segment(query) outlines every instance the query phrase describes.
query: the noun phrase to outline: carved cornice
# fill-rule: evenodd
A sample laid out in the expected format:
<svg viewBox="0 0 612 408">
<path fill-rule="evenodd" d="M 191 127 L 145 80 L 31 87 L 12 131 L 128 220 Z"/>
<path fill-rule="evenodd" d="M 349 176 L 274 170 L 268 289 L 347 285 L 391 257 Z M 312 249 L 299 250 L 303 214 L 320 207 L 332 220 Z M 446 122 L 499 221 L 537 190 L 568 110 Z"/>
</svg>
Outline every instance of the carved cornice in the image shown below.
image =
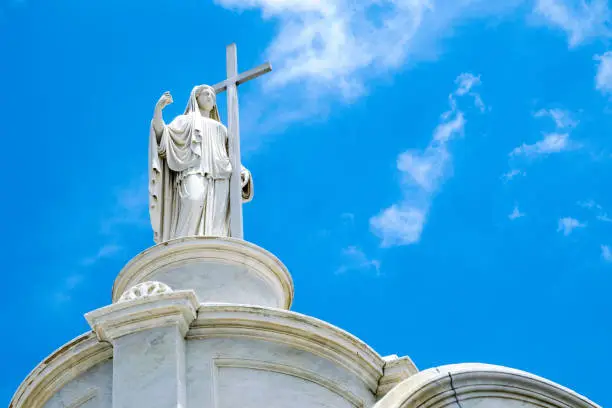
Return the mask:
<svg viewBox="0 0 612 408">
<path fill-rule="evenodd" d="M 383 373 L 384 361 L 377 353 L 359 339 L 332 325 L 314 318 L 293 312 L 271 308 L 222 304 L 206 304 L 199 307 L 197 319 L 193 322 L 187 334 L 187 339 L 245 337 L 260 340 L 281 343 L 309 352 L 329 360 L 353 373 L 364 381 L 372 392 L 376 393 L 379 380 Z"/>
<path fill-rule="evenodd" d="M 377 397 L 380 398 L 387 394 L 391 389 L 404 380 L 419 372 L 416 366 L 408 356 L 398 357 L 397 355 L 393 355 L 382 358 L 385 362 L 383 371 L 383 375 L 380 380 L 377 391 Z"/>
<path fill-rule="evenodd" d="M 66 384 L 74 379 L 87 370 L 107 360 L 112 359 L 113 352 L 110 344 L 99 341 L 95 333 L 89 332 L 74 339 L 55 351 L 38 365 L 25 379 L 15 393 L 8 408 L 37 408 L 41 407 Z"/>
<path fill-rule="evenodd" d="M 189 325 L 186 335 L 188 341 L 209 338 L 247 338 L 283 344 L 320 356 L 352 373 L 366 385 L 372 393 L 377 394 L 379 382 L 383 385 L 397 380 L 403 371 L 400 367 L 406 359 L 400 359 L 395 363 L 386 362 L 373 350 L 359 339 L 336 327 L 318 319 L 281 309 L 225 304 L 203 304 L 198 306 L 195 294 L 191 291 L 178 291 L 171 293 L 160 294 L 114 304 L 86 314 L 88 320 L 97 333 L 90 332 L 72 341 L 55 352 L 30 373 L 16 392 L 9 408 L 40 408 L 65 385 L 95 365 L 112 358 L 112 346 L 109 342 L 122 335 L 165 325 L 176 325 L 183 330 Z M 341 395 L 349 392 L 339 385 L 323 384 Z M 386 365 L 387 381 L 382 374 Z M 304 371 L 301 376 L 311 375 Z M 231 358 L 221 361 L 227 363 Z"/>
<path fill-rule="evenodd" d="M 284 374 L 303 379 L 309 382 L 315 383 L 324 388 L 339 396 L 347 401 L 356 408 L 363 408 L 367 405 L 364 399 L 353 393 L 346 385 L 323 376 L 316 372 L 308 370 L 298 366 L 281 364 L 251 359 L 221 358 L 213 358 L 213 367 L 213 381 L 217 381 L 219 368 L 240 368 L 253 369 Z"/>
<path fill-rule="evenodd" d="M 289 309 L 293 299 L 294 288 L 292 279 L 288 271 L 281 261 L 272 254 L 258 246 L 243 240 L 228 238 L 206 237 L 187 237 L 164 242 L 147 249 L 131 260 L 121 271 L 115 281 L 112 292 L 112 301 L 117 302 L 121 295 L 129 288 L 139 283 L 147 281 L 158 270 L 170 264 L 194 260 L 208 260 L 229 264 L 244 265 L 276 291 L 276 296 L 280 301 L 279 307 Z"/>
<path fill-rule="evenodd" d="M 194 291 L 175 291 L 177 292 L 164 293 L 142 297 L 113 304 L 85 314 L 86 319 L 101 341 L 113 342 L 116 338 L 141 331 L 166 326 L 177 326 L 182 335 L 185 335 L 191 323 L 196 318 L 196 311 L 199 304 Z"/>
<path fill-rule="evenodd" d="M 470 363 L 443 366 L 422 371 L 405 380 L 388 392 L 373 408 L 432 408 L 455 407 L 457 401 L 464 401 L 477 398 L 500 398 L 530 403 L 534 406 L 546 408 L 602 408 L 591 401 L 569 389 L 542 378 L 526 372 L 499 366 L 484 364 Z"/>
</svg>

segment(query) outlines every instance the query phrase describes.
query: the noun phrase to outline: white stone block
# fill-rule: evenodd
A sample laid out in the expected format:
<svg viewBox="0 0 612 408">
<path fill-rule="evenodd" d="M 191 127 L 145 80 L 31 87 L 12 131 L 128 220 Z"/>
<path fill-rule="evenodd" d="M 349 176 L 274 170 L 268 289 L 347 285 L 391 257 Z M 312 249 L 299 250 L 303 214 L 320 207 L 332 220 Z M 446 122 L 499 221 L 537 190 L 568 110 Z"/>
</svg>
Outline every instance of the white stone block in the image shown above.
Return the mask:
<svg viewBox="0 0 612 408">
<path fill-rule="evenodd" d="M 114 375 L 113 386 L 113 408 L 182 408 L 186 406 L 185 398 L 186 394 L 185 367 L 185 339 L 176 325 L 151 329 L 120 337 L 114 343 L 113 371 Z"/>
</svg>

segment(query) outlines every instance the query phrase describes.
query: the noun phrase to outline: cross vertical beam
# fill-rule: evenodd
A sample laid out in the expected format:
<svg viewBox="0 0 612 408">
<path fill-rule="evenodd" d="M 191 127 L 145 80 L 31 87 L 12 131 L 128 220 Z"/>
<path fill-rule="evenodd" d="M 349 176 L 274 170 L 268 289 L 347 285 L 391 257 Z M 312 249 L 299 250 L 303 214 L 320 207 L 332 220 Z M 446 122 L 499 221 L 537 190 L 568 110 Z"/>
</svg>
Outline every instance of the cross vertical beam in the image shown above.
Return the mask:
<svg viewBox="0 0 612 408">
<path fill-rule="evenodd" d="M 236 44 L 230 44 L 226 50 L 226 69 L 227 79 L 213 86 L 217 95 L 223 91 L 227 91 L 228 126 L 229 138 L 229 154 L 232 165 L 232 174 L 230 180 L 230 200 L 229 204 L 230 218 L 230 236 L 236 238 L 243 239 L 242 194 L 241 175 L 240 137 L 238 99 L 237 86 L 271 71 L 272 67 L 269 63 L 265 63 L 238 75 L 237 56 L 237 51 Z"/>
<path fill-rule="evenodd" d="M 236 44 L 230 44 L 226 50 L 226 73 L 228 80 L 227 89 L 228 129 L 230 140 L 229 147 L 229 152 L 232 163 L 232 175 L 230 179 L 230 200 L 229 204 L 230 216 L 230 236 L 236 238 L 243 239 L 242 197 L 241 176 L 240 133 L 239 125 L 238 106 L 237 83 L 229 80 L 236 78 L 238 74 Z"/>
</svg>

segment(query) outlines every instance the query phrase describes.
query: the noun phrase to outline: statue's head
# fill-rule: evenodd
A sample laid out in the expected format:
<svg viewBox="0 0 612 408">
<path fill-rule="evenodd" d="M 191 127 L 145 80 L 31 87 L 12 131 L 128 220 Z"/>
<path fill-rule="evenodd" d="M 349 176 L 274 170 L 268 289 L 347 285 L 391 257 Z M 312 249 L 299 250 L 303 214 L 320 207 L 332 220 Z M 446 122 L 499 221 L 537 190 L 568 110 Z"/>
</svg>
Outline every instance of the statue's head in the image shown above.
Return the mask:
<svg viewBox="0 0 612 408">
<path fill-rule="evenodd" d="M 201 111 L 209 112 L 210 118 L 220 122 L 219 114 L 216 102 L 216 93 L 213 87 L 206 85 L 198 85 L 192 89 L 189 101 L 185 110 L 185 115 L 199 115 Z"/>
<path fill-rule="evenodd" d="M 199 108 L 203 110 L 208 112 L 212 111 L 216 104 L 216 94 L 213 88 L 207 85 L 201 85 L 196 92 L 196 98 Z"/>
</svg>

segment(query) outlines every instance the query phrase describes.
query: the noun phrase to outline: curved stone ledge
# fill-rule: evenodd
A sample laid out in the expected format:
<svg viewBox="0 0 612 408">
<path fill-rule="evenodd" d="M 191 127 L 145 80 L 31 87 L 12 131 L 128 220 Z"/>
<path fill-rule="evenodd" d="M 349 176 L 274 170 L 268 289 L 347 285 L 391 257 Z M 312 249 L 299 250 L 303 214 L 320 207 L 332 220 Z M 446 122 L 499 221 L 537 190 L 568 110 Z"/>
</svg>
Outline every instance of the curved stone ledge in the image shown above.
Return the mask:
<svg viewBox="0 0 612 408">
<path fill-rule="evenodd" d="M 66 384 L 94 366 L 112 358 L 113 352 L 111 345 L 98 340 L 95 333 L 89 332 L 74 339 L 55 351 L 32 370 L 16 391 L 10 403 L 8 408 L 36 408 L 41 407 Z"/>
<path fill-rule="evenodd" d="M 130 261 L 119 274 L 114 283 L 112 294 L 112 301 L 116 303 L 124 292 L 137 284 L 149 281 L 157 281 L 162 282 L 174 290 L 194 290 L 201 303 L 235 303 L 289 309 L 293 298 L 293 282 L 287 269 L 276 257 L 267 251 L 251 243 L 241 240 L 229 238 L 201 237 L 189 237 L 164 242 L 145 250 Z"/>
<path fill-rule="evenodd" d="M 372 393 L 376 393 L 385 363 L 381 356 L 359 339 L 343 330 L 318 319 L 297 313 L 278 309 L 228 304 L 207 304 L 200 306 L 196 320 L 191 325 L 187 335 L 187 339 L 222 337 L 224 338 L 243 337 L 285 344 L 314 354 L 329 360 L 350 371 L 363 380 Z"/>
<path fill-rule="evenodd" d="M 382 377 L 385 361 L 373 350 L 362 341 L 348 333 L 332 325 L 311 317 L 280 309 L 228 304 L 201 304 L 197 311 L 197 318 L 191 323 L 186 335 L 187 341 L 211 338 L 247 338 L 279 343 L 303 351 L 309 352 L 327 360 L 355 376 L 372 395 L 376 395 L 379 381 Z M 66 344 L 41 363 L 23 382 L 15 394 L 9 408 L 41 408 L 49 399 L 66 385 L 99 363 L 112 358 L 113 349 L 110 343 L 99 341 L 95 333 L 89 332 Z M 107 307 L 107 308 L 126 307 L 146 302 L 150 298 L 144 298 Z M 159 299 L 180 295 L 176 293 L 159 295 Z M 140 326 L 131 325 L 131 330 L 138 331 Z"/>
<path fill-rule="evenodd" d="M 519 401 L 526 406 L 553 408 L 602 408 L 584 397 L 567 388 L 545 379 L 526 372 L 501 366 L 475 363 L 465 363 L 438 367 L 425 370 L 410 377 L 399 384 L 390 391 L 372 408 L 431 408 L 456 407 L 456 401 L 485 400 L 484 406 L 507 406 L 502 404 L 496 405 L 494 400 Z"/>
</svg>

